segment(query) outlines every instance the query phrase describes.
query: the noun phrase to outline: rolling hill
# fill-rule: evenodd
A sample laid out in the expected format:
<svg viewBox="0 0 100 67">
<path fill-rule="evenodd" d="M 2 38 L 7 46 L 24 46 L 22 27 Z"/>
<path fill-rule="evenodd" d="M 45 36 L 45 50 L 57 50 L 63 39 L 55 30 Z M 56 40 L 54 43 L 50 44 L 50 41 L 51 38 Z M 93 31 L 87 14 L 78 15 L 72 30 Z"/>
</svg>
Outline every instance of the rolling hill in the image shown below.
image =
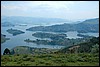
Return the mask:
<svg viewBox="0 0 100 67">
<path fill-rule="evenodd" d="M 99 18 L 95 18 L 97 19 L 90 19 L 80 22 L 82 23 L 74 24 L 68 24 L 66 23 L 57 25 L 47 26 L 42 26 L 32 27 L 25 30 L 30 31 L 49 31 L 52 32 L 50 31 L 55 32 L 63 32 L 74 31 L 78 31 L 80 33 L 95 32 L 99 32 L 99 20 L 98 22 Z"/>
</svg>

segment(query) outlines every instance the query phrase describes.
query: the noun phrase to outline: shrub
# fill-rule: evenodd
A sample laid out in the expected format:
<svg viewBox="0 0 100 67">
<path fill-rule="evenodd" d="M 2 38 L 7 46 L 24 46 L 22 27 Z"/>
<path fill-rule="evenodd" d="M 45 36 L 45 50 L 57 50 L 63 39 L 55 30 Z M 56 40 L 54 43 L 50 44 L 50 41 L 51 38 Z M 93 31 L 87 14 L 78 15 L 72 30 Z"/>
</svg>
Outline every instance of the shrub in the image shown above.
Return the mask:
<svg viewBox="0 0 100 67">
<path fill-rule="evenodd" d="M 17 64 L 21 64 L 22 62 L 23 61 L 18 61 Z"/>
<path fill-rule="evenodd" d="M 30 61 L 32 59 L 29 57 L 25 57 L 27 58 L 23 58 L 23 61 Z"/>
<path fill-rule="evenodd" d="M 30 64 L 22 63 L 21 62 L 21 66 L 28 66 Z"/>
<path fill-rule="evenodd" d="M 29 55 L 23 55 L 23 58 L 25 58 Z"/>
<path fill-rule="evenodd" d="M 32 57 L 30 60 L 31 62 L 35 62 L 35 61 Z"/>
</svg>

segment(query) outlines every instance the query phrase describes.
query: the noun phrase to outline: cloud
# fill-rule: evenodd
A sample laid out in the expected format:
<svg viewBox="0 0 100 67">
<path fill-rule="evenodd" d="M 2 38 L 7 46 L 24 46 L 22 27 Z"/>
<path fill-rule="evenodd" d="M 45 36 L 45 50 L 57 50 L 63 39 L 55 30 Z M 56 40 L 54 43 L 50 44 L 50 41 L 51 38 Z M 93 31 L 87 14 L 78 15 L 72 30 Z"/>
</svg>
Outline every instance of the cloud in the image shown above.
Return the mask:
<svg viewBox="0 0 100 67">
<path fill-rule="evenodd" d="M 77 18 L 75 19 L 82 17 L 82 18 L 86 17 L 90 17 L 91 15 L 91 17 L 95 16 L 99 16 L 98 15 L 99 12 L 95 12 L 92 10 L 99 10 L 98 5 L 99 5 L 98 3 L 100 2 L 97 2 L 97 3 L 93 1 L 94 2 L 89 1 L 91 2 L 87 1 L 12 1 L 8 2 L 1 2 L 1 11 L 2 13 L 0 14 L 4 15 L 2 14 L 7 15 L 14 15 L 12 16 L 19 15 L 28 16 L 47 17 L 55 17 L 66 18 L 73 19 Z"/>
<path fill-rule="evenodd" d="M 17 3 L 20 3 L 20 4 L 16 4 L 16 2 L 13 2 L 13 3 L 9 4 L 9 2 L 5 4 L 2 4 L 2 9 L 6 9 L 6 10 L 24 10 L 25 11 L 25 10 L 32 10 L 32 9 L 42 9 L 42 10 L 59 10 L 59 9 L 66 9 L 66 10 L 69 10 L 69 5 L 71 5 L 75 3 L 73 1 L 23 1 L 23 2 L 21 1 L 21 2 L 17 2 Z M 15 3 L 15 5 L 14 4 Z M 12 2 L 12 1 L 11 1 Z M 21 4 L 22 3 L 22 4 Z"/>
<path fill-rule="evenodd" d="M 45 8 L 43 7 L 48 8 L 52 8 L 56 9 L 63 8 L 68 8 L 68 5 L 71 5 L 75 2 L 67 1 L 33 1 L 29 2 L 30 6 L 37 7 L 38 5 L 38 9 L 40 7 Z"/>
<path fill-rule="evenodd" d="M 6 5 L 2 6 L 4 10 L 5 9 L 12 9 L 10 10 L 15 9 L 19 9 L 19 7 L 17 6 L 4 6 Z"/>
<path fill-rule="evenodd" d="M 28 9 L 27 5 L 25 8 L 25 6 L 21 6 L 13 5 L 14 6 L 8 5 L 2 5 L 1 8 L 3 10 L 20 10 L 24 11 Z"/>
</svg>

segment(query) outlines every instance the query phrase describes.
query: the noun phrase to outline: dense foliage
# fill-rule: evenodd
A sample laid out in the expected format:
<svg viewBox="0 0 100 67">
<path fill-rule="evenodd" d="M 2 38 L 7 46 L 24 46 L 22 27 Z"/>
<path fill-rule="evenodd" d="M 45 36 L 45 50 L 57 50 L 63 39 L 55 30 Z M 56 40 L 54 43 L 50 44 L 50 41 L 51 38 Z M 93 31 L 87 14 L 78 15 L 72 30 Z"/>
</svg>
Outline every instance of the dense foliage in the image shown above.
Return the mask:
<svg viewBox="0 0 100 67">
<path fill-rule="evenodd" d="M 36 37 L 43 38 L 51 38 L 52 40 L 56 40 L 54 38 L 58 39 L 62 39 L 67 37 L 67 35 L 65 34 L 59 34 L 47 33 L 39 32 L 37 32 L 31 35 Z"/>
<path fill-rule="evenodd" d="M 20 34 L 25 33 L 25 32 L 15 29 L 11 29 L 13 28 L 9 29 L 6 31 L 14 36 Z"/>
</svg>

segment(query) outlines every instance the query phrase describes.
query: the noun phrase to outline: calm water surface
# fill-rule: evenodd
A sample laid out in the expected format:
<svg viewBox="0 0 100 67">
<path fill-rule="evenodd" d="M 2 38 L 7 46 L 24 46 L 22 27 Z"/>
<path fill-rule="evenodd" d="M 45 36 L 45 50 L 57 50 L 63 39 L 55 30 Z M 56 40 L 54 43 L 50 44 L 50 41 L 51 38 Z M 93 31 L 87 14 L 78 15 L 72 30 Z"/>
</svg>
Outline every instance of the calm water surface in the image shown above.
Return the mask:
<svg viewBox="0 0 100 67">
<path fill-rule="evenodd" d="M 34 33 L 36 33 L 31 31 L 26 31 L 26 29 L 34 26 L 39 26 L 37 25 L 33 25 L 29 24 L 26 26 L 22 26 L 8 27 L 1 27 L 1 30 L 2 34 L 6 35 L 7 38 L 10 38 L 10 40 L 7 40 L 5 43 L 1 44 L 1 54 L 3 54 L 4 49 L 7 48 L 11 49 L 17 46 L 27 46 L 39 48 L 47 48 L 58 49 L 63 47 L 65 46 L 53 45 L 46 45 L 40 44 L 40 45 L 33 43 L 28 43 L 24 42 L 24 40 L 29 38 L 30 39 L 34 40 L 38 39 L 42 39 L 40 38 L 38 38 L 31 35 Z M 12 34 L 10 34 L 7 32 L 6 31 L 7 29 L 11 29 L 10 28 L 16 29 L 26 32 L 24 34 L 20 34 L 15 36 L 12 36 Z M 70 31 L 64 34 L 67 34 L 67 38 L 71 38 L 69 39 L 74 38 L 72 39 L 79 38 L 83 38 L 76 35 L 79 33 L 76 31 Z M 81 33 L 81 34 L 94 36 L 98 37 L 99 35 L 99 33 Z M 48 38 L 43 38 L 46 39 L 50 39 Z M 53 33 L 53 32 L 52 31 L 52 33 Z"/>
</svg>

